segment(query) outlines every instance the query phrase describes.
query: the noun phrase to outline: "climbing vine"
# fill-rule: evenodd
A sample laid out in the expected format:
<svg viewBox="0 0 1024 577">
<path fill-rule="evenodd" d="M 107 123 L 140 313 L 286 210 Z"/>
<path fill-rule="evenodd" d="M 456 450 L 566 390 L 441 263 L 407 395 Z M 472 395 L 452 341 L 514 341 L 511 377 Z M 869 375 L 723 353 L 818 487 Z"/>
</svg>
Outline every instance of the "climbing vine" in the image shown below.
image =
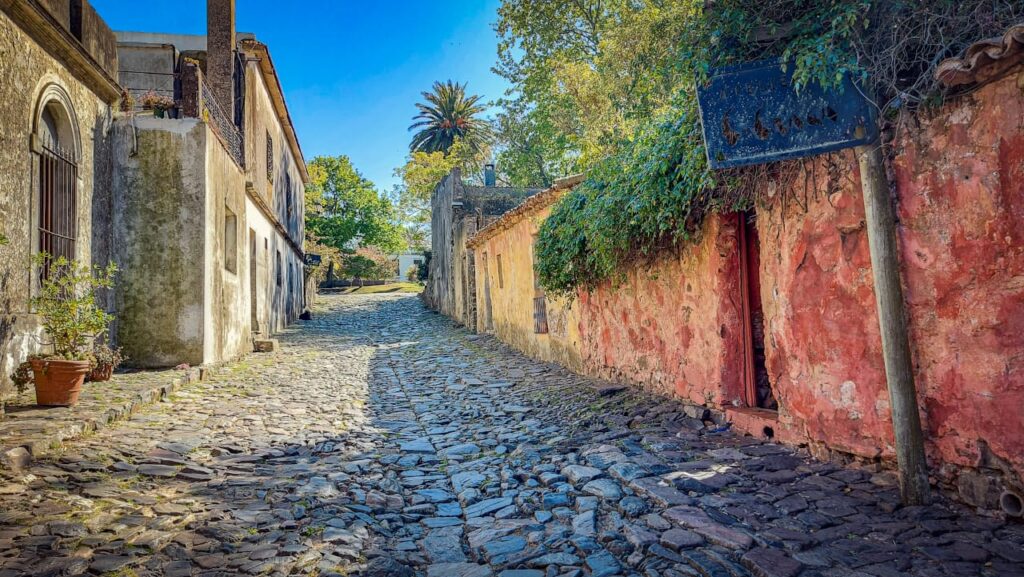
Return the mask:
<svg viewBox="0 0 1024 577">
<path fill-rule="evenodd" d="M 940 104 L 944 95 L 934 77 L 935 66 L 943 59 L 957 55 L 971 42 L 994 35 L 1024 18 L 1024 3 L 1005 0 L 721 0 L 713 3 L 694 2 L 675 64 L 674 77 L 679 79 L 669 105 L 636 128 L 631 137 L 620 141 L 611 153 L 587 167 L 587 178 L 557 203 L 537 235 L 537 271 L 541 284 L 551 293 L 572 297 L 579 290 L 589 291 L 605 282 L 618 280 L 632 265 L 650 260 L 665 249 L 682 247 L 695 239 L 707 214 L 751 208 L 766 173 L 785 171 L 785 167 L 759 167 L 712 172 L 707 165 L 694 91 L 715 67 L 777 56 L 792 68 L 798 89 L 813 83 L 828 88 L 838 86 L 845 74 L 854 76 L 890 126 L 898 126 L 921 107 Z"/>
</svg>

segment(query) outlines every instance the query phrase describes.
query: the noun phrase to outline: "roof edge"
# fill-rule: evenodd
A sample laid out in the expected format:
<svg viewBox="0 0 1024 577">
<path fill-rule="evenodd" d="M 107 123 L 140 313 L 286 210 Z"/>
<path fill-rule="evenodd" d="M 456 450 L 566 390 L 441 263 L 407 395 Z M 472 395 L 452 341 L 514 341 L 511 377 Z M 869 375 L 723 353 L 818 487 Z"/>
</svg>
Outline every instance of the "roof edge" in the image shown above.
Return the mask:
<svg viewBox="0 0 1024 577">
<path fill-rule="evenodd" d="M 971 85 L 993 80 L 1024 61 L 1024 22 L 1009 27 L 1000 37 L 984 39 L 976 42 L 967 48 L 962 56 L 947 59 L 940 62 L 936 68 L 935 79 L 948 88 Z"/>
<path fill-rule="evenodd" d="M 581 173 L 557 180 L 548 188 L 528 197 L 517 207 L 507 212 L 499 218 L 478 231 L 475 235 L 468 240 L 466 246 L 474 249 L 501 232 L 510 228 L 527 217 L 551 205 L 584 180 L 585 176 Z"/>
</svg>

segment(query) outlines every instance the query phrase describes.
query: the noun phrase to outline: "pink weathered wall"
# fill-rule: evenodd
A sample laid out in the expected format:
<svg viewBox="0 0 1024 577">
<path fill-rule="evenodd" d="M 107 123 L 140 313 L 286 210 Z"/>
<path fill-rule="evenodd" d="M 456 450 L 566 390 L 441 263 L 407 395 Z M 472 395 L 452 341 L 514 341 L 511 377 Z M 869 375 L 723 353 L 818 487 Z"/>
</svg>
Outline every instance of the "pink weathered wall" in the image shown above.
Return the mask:
<svg viewBox="0 0 1024 577">
<path fill-rule="evenodd" d="M 893 159 L 900 222 L 898 229 L 918 387 L 931 464 L 999 468 L 1020 479 L 1024 463 L 1024 245 L 1024 75 L 1012 75 L 949 104 L 901 138 Z M 822 443 L 830 448 L 868 457 L 892 458 L 892 432 L 878 330 L 858 171 L 852 154 L 834 155 L 830 173 L 828 159 L 816 159 L 809 195 L 800 184 L 785 203 L 777 200 L 757 213 L 761 233 L 762 295 L 766 316 L 768 368 L 780 402 L 780 424 L 789 435 Z"/>
<path fill-rule="evenodd" d="M 796 187 L 769 201 L 767 209 L 759 209 L 757 223 L 761 244 L 761 297 L 764 309 L 766 332 L 766 362 L 771 382 L 780 405 L 779 420 L 783 437 L 823 442 L 831 448 L 868 457 L 893 456 L 892 433 L 872 278 L 858 168 L 852 151 L 815 160 L 807 181 L 800 177 Z"/>
<path fill-rule="evenodd" d="M 720 406 L 740 396 L 741 358 L 736 227 L 733 219 L 713 217 L 706 223 L 701 243 L 678 254 L 667 253 L 653 267 L 632 269 L 620 286 L 605 285 L 591 294 L 582 294 L 579 299 L 580 330 L 582 362 L 587 372 L 604 377 L 638 384 L 665 393 L 674 393 L 695 403 Z"/>
<path fill-rule="evenodd" d="M 1024 240 L 1024 69 L 1016 72 L 946 106 L 939 115 L 923 120 L 920 130 L 909 134 L 893 165 L 900 198 L 901 242 L 911 320 L 911 335 L 918 365 L 917 383 L 922 394 L 933 458 L 958 465 L 993 466 L 1000 459 L 1008 462 L 1020 477 L 1024 470 Z"/>
</svg>

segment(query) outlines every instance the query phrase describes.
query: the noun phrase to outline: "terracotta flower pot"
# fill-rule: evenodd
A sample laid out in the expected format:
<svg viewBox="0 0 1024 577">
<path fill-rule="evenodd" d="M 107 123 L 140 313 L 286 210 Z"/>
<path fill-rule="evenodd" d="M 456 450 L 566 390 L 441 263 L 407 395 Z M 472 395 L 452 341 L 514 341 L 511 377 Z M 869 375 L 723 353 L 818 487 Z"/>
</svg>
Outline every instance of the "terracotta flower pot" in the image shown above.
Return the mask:
<svg viewBox="0 0 1024 577">
<path fill-rule="evenodd" d="M 89 361 L 73 361 L 53 359 L 32 359 L 31 364 L 33 372 L 36 392 L 37 404 L 43 406 L 72 406 L 77 403 L 84 379 L 91 369 Z"/>
<path fill-rule="evenodd" d="M 113 366 L 108 364 L 99 364 L 92 369 L 89 375 L 89 381 L 94 382 L 101 382 L 110 380 L 112 376 Z"/>
</svg>

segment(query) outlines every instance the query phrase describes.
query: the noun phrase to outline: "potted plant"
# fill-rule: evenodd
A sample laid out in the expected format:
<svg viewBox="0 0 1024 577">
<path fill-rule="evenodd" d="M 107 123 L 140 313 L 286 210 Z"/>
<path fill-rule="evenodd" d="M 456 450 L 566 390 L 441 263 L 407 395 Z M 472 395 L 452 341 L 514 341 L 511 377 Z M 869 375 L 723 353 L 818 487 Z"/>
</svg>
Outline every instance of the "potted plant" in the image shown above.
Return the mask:
<svg viewBox="0 0 1024 577">
<path fill-rule="evenodd" d="M 39 294 L 31 299 L 34 312 L 40 316 L 53 353 L 46 355 L 39 355 L 29 359 L 36 392 L 37 404 L 45 406 L 70 406 L 76 403 L 85 377 L 94 367 L 93 344 L 97 337 L 104 335 L 113 316 L 104 311 L 96 302 L 96 294 L 99 289 L 112 287 L 116 267 L 112 263 L 106 267 L 93 266 L 63 257 L 54 259 L 45 254 L 39 254 L 36 259 L 38 267 L 48 273 L 41 278 Z"/>
<path fill-rule="evenodd" d="M 154 116 L 158 118 L 164 118 L 166 112 L 174 109 L 176 105 L 175 100 L 171 97 L 159 95 L 154 90 L 150 90 L 141 97 L 140 101 L 144 109 L 150 109 L 154 111 Z"/>
<path fill-rule="evenodd" d="M 93 356 L 95 364 L 89 376 L 88 380 L 94 382 L 108 381 L 112 376 L 113 370 L 119 366 L 125 359 L 120 348 L 112 348 L 105 343 L 97 345 L 93 352 Z"/>
</svg>

